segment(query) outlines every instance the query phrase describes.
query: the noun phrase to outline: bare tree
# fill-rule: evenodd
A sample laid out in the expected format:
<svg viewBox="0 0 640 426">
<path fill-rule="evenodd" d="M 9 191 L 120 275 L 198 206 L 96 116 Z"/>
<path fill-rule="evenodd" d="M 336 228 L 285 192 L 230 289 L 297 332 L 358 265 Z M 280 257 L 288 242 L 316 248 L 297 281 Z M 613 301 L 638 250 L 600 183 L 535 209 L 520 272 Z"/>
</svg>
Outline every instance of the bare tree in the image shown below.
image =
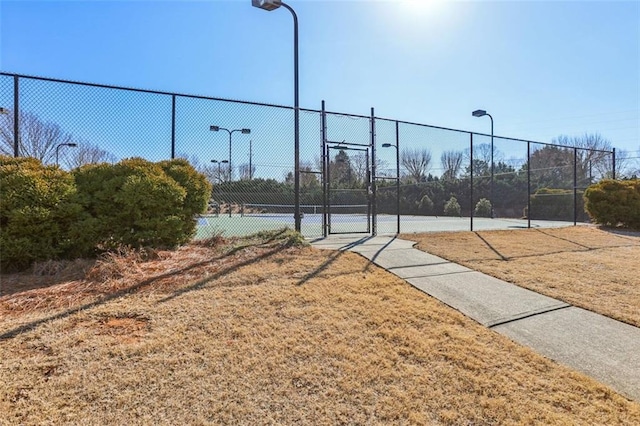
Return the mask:
<svg viewBox="0 0 640 426">
<path fill-rule="evenodd" d="M 238 166 L 239 174 L 239 179 L 242 180 L 250 180 L 253 176 L 255 173 L 256 168 L 255 165 L 251 165 L 251 169 L 249 165 L 250 164 L 245 163 Z"/>
<path fill-rule="evenodd" d="M 491 144 L 485 143 L 473 144 L 473 150 L 474 172 L 476 174 L 475 170 L 479 169 L 481 170 L 486 169 L 487 171 L 491 169 L 491 165 L 492 151 Z M 494 165 L 496 165 L 504 160 L 504 154 L 499 150 L 494 145 L 493 150 L 493 157 Z M 463 161 L 470 165 L 471 159 L 470 150 L 468 148 L 464 150 Z"/>
<path fill-rule="evenodd" d="M 36 115 L 30 112 L 21 111 L 19 114 L 19 156 L 36 158 L 46 164 L 55 161 L 55 150 L 58 145 L 65 143 L 70 143 L 72 139 L 70 134 L 62 130 L 57 124 L 49 122 L 45 122 Z M 14 118 L 13 114 L 0 114 L 0 153 L 13 156 L 14 152 Z"/>
<path fill-rule="evenodd" d="M 355 180 L 360 183 L 365 183 L 367 180 L 367 171 L 371 169 L 371 157 L 364 152 L 359 151 L 350 157 L 350 161 Z M 388 165 L 386 161 L 381 159 L 378 156 L 376 159 L 376 169 L 378 176 L 384 175 L 383 170 L 385 170 Z"/>
<path fill-rule="evenodd" d="M 598 133 L 585 133 L 584 135 L 571 137 L 566 135 L 561 135 L 553 139 L 552 142 L 561 145 L 569 147 L 578 148 L 576 152 L 580 168 L 589 172 L 590 178 L 595 179 L 602 177 L 611 177 L 613 169 L 612 147 L 611 142 Z M 624 165 L 622 159 L 620 165 Z"/>
<path fill-rule="evenodd" d="M 458 176 L 460 172 L 462 167 L 463 155 L 463 151 L 455 151 L 452 150 L 448 151 L 444 151 L 441 155 L 441 163 L 443 171 L 442 178 L 444 180 L 454 180 Z"/>
<path fill-rule="evenodd" d="M 425 180 L 431 161 L 431 152 L 427 149 L 403 149 L 400 155 L 400 159 L 402 164 L 407 171 L 409 177 L 416 182 L 421 182 Z"/>
<path fill-rule="evenodd" d="M 76 168 L 86 164 L 93 164 L 106 162 L 113 163 L 116 161 L 116 157 L 112 154 L 94 145 L 87 142 L 78 142 L 76 147 L 71 149 L 65 150 L 63 155 L 61 155 L 62 161 L 69 169 Z"/>
</svg>

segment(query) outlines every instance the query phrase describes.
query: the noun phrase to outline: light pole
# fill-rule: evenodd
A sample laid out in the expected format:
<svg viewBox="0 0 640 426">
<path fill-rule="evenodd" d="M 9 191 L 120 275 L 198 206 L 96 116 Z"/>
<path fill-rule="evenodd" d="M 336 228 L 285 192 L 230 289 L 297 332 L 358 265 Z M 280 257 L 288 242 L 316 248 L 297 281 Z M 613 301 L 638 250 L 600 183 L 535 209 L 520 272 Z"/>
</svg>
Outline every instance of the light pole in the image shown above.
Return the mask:
<svg viewBox="0 0 640 426">
<path fill-rule="evenodd" d="M 232 166 L 231 162 L 232 142 L 232 134 L 235 132 L 240 132 L 243 134 L 250 134 L 251 130 L 247 128 L 230 130 L 228 129 L 213 125 L 210 126 L 210 131 L 214 131 L 217 132 L 222 130 L 227 132 L 229 136 L 229 161 L 228 159 L 229 167 L 229 180 L 232 181 Z"/>
<path fill-rule="evenodd" d="M 249 147 L 249 180 L 252 180 L 252 172 L 253 174 L 252 167 L 252 140 L 250 140 Z"/>
<path fill-rule="evenodd" d="M 490 170 L 491 168 L 490 185 L 490 194 L 491 214 L 491 218 L 494 219 L 494 125 L 492 116 L 484 110 L 476 110 L 471 113 L 475 117 L 480 117 L 487 116 L 491 119 L 491 163 Z M 473 163 L 471 166 L 471 170 L 473 173 Z M 473 206 L 470 207 L 473 208 Z"/>
<path fill-rule="evenodd" d="M 400 163 L 398 146 L 394 144 L 385 143 L 381 145 L 384 148 L 393 147 L 396 151 L 396 182 L 397 198 L 396 202 L 397 212 L 397 233 L 400 234 Z"/>
<path fill-rule="evenodd" d="M 218 181 L 220 182 L 222 181 L 221 176 L 221 164 L 225 164 L 230 162 L 227 160 L 220 160 L 222 161 L 215 160 L 211 160 L 212 163 L 217 163 L 218 165 Z"/>
<path fill-rule="evenodd" d="M 299 111 L 299 73 L 298 42 L 298 19 L 296 13 L 291 7 L 280 0 L 252 0 L 252 6 L 260 8 L 269 11 L 275 10 L 281 6 L 285 7 L 292 14 L 294 27 L 294 153 L 294 205 L 294 214 L 295 230 L 301 232 L 300 197 L 300 158 Z"/>
<path fill-rule="evenodd" d="M 56 165 L 59 166 L 59 148 L 63 146 L 73 147 L 77 147 L 77 143 L 60 143 L 62 144 L 58 144 L 55 149 L 56 155 Z"/>
</svg>

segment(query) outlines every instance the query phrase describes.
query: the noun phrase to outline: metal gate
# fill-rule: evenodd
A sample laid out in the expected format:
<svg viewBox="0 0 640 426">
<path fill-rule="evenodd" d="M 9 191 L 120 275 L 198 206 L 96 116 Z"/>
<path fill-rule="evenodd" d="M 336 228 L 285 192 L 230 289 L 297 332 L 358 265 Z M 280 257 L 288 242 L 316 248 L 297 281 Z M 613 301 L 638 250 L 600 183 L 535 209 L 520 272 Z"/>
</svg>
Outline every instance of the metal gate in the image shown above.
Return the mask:
<svg viewBox="0 0 640 426">
<path fill-rule="evenodd" d="M 373 177 L 375 173 L 373 160 L 375 155 L 374 140 L 374 121 L 372 108 L 371 127 L 371 142 L 367 144 L 344 141 L 339 142 L 327 140 L 326 115 L 323 101 L 322 108 L 322 116 L 323 218 L 323 235 L 355 233 L 375 234 L 375 189 Z M 354 161 L 359 162 L 354 169 Z"/>
</svg>

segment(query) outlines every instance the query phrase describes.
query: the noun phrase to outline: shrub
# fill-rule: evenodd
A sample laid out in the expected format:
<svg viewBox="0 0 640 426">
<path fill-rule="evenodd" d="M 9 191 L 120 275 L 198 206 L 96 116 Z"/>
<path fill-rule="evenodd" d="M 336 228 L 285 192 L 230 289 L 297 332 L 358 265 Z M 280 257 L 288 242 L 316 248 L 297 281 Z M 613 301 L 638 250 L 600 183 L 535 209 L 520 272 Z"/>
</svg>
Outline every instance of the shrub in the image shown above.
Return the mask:
<svg viewBox="0 0 640 426">
<path fill-rule="evenodd" d="M 574 190 L 541 188 L 532 195 L 530 200 L 531 210 L 531 219 L 552 220 L 562 220 L 566 221 L 573 220 L 574 216 Z M 577 219 L 582 222 L 586 219 L 582 197 L 583 191 L 577 191 Z"/>
<path fill-rule="evenodd" d="M 491 210 L 492 208 L 491 203 L 488 199 L 484 198 L 483 198 L 478 201 L 478 202 L 475 207 L 474 214 L 479 217 L 490 217 L 491 215 Z"/>
<path fill-rule="evenodd" d="M 444 208 L 444 215 L 447 216 L 461 216 L 461 209 L 460 205 L 457 200 L 456 197 L 453 196 L 445 203 Z"/>
<path fill-rule="evenodd" d="M 640 229 L 640 179 L 626 181 L 604 180 L 594 185 L 592 185 L 584 192 L 585 208 L 592 220 L 597 223 L 610 226 L 622 226 L 634 229 Z"/>
<path fill-rule="evenodd" d="M 77 227 L 81 232 L 92 235 L 96 244 L 104 249 L 112 249 L 123 245 L 137 248 L 145 246 L 156 247 L 174 246 L 188 241 L 192 235 L 185 231 L 185 202 L 187 191 L 172 178 L 167 176 L 160 165 L 138 158 L 131 158 L 112 165 L 107 163 L 82 166 L 74 171 L 78 191 L 84 206 L 90 217 Z"/>
<path fill-rule="evenodd" d="M 212 187 L 204 174 L 198 172 L 185 159 L 175 159 L 158 163 L 167 175 L 175 180 L 186 192 L 186 194 L 183 205 L 183 233 L 192 237 L 195 233 L 197 224 L 196 215 L 203 213 L 207 210 L 209 200 L 212 194 Z"/>
<path fill-rule="evenodd" d="M 82 208 L 78 201 L 72 175 L 55 166 L 44 166 L 39 160 L 32 158 L 15 158 L 0 155 L 0 271 L 5 272 L 17 271 L 27 268 L 35 261 L 57 259 L 72 256 L 75 246 L 72 235 L 72 229 L 83 216 Z"/>
<path fill-rule="evenodd" d="M 434 204 L 430 197 L 428 195 L 424 195 L 418 204 L 418 209 L 419 209 L 421 213 L 428 214 L 432 213 L 434 208 Z"/>
</svg>

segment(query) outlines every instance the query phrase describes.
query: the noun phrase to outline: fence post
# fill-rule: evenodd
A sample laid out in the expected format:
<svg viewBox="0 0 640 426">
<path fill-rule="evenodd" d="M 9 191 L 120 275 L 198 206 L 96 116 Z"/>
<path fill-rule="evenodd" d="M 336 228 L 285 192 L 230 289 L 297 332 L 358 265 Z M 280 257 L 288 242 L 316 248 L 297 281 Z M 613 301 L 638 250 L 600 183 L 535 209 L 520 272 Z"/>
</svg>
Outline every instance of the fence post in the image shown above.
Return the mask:
<svg viewBox="0 0 640 426">
<path fill-rule="evenodd" d="M 325 101 L 322 99 L 321 106 L 321 150 L 322 166 L 321 183 L 323 196 L 322 219 L 323 236 L 326 238 L 328 235 L 328 213 L 327 209 L 328 201 L 327 196 L 328 188 L 327 179 L 328 157 L 326 145 L 326 118 Z"/>
<path fill-rule="evenodd" d="M 375 136 L 375 116 L 374 109 L 372 106 L 371 111 L 371 117 L 370 122 L 371 128 L 370 132 L 371 144 L 371 172 L 372 176 L 371 183 L 372 217 L 372 235 L 377 235 L 377 211 L 376 188 L 376 175 Z"/>
<path fill-rule="evenodd" d="M 612 150 L 612 179 L 616 180 L 616 150 L 614 147 Z"/>
<path fill-rule="evenodd" d="M 400 234 L 401 230 L 401 224 L 400 201 L 400 148 L 399 144 L 400 140 L 399 133 L 399 123 L 396 119 L 396 189 L 397 195 L 396 193 L 397 221 L 397 234 Z"/>
<path fill-rule="evenodd" d="M 473 221 L 474 217 L 473 212 L 473 133 L 470 133 L 470 231 L 473 232 L 474 230 L 474 225 Z"/>
<path fill-rule="evenodd" d="M 14 157 L 19 157 L 20 136 L 19 127 L 19 77 L 16 75 L 14 75 L 14 102 L 13 106 L 14 120 Z"/>
<path fill-rule="evenodd" d="M 172 96 L 172 108 L 171 141 L 171 159 L 175 159 L 175 141 L 176 119 L 176 96 L 174 93 Z"/>
<path fill-rule="evenodd" d="M 527 140 L 527 213 L 528 229 L 532 228 L 531 227 L 531 152 L 530 148 L 531 143 Z"/>
<path fill-rule="evenodd" d="M 573 202 L 574 200 L 573 212 L 574 226 L 578 225 L 577 224 L 577 149 L 578 148 L 574 147 L 574 154 L 573 187 Z"/>
</svg>

